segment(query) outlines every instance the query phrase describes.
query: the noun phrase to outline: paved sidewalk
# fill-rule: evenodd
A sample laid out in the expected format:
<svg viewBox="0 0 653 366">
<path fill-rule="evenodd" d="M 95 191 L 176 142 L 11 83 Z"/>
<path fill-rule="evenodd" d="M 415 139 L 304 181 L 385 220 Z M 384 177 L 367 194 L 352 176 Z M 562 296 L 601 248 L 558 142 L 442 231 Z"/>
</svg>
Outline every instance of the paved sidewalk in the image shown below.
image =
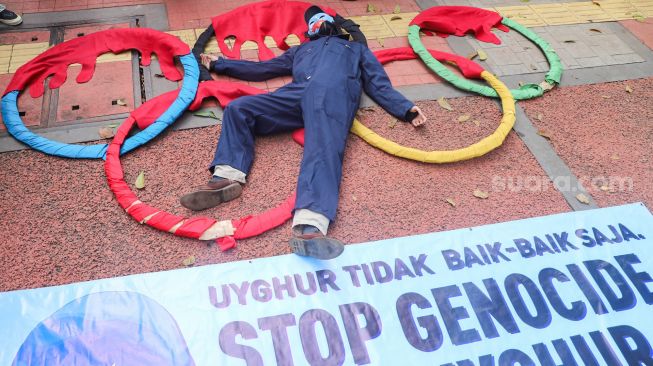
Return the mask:
<svg viewBox="0 0 653 366">
<path fill-rule="evenodd" d="M 528 26 L 555 47 L 566 69 L 560 86 L 536 99 L 517 103 L 517 124 L 501 147 L 481 158 L 453 164 L 429 165 L 400 159 L 376 150 L 352 134 L 348 140 L 338 217 L 330 233 L 350 244 L 551 214 L 641 201 L 653 208 L 653 0 L 600 0 L 600 5 L 585 1 L 532 0 L 527 3 L 515 0 L 443 0 L 349 1 L 329 0 L 326 4 L 361 23 L 373 50 L 407 46 L 406 25 L 421 9 L 442 4 L 490 7 Z M 193 255 L 199 265 L 291 253 L 287 245 L 290 223 L 255 238 L 240 241 L 235 249 L 222 254 L 215 244 L 180 238 L 138 224 L 117 205 L 106 184 L 102 162 L 60 159 L 26 149 L 5 134 L 3 125 L 0 129 L 0 215 L 6 237 L 0 250 L 0 291 L 44 286 L 182 267 L 185 259 Z M 39 0 L 7 2 L 7 7 L 24 15 L 25 25 L 0 32 L 0 86 L 7 86 L 16 68 L 54 43 L 107 28 L 145 26 L 170 32 L 191 45 L 209 24 L 209 17 L 253 1 L 200 0 L 195 1 L 151 0 Z M 82 86 L 74 82 L 77 68 L 72 66 L 65 86 L 36 100 L 25 94 L 19 98 L 19 108 L 26 125 L 47 136 L 66 141 L 98 141 L 98 128 L 118 124 L 143 101 L 178 86 L 158 77 L 157 65 L 140 70 L 136 56 L 127 54 L 103 56 L 92 81 Z M 492 133 L 502 115 L 497 102 L 454 89 L 427 70 L 419 60 L 392 62 L 385 67 L 393 83 L 429 115 L 428 126 L 418 130 L 398 122 L 365 98 L 359 120 L 383 136 L 403 144 L 427 150 L 452 149 L 469 145 Z M 220 130 L 219 121 L 187 114 L 174 129 L 122 158 L 126 181 L 133 186 L 139 171 L 145 171 L 146 187 L 136 192 L 142 201 L 179 215 L 193 215 L 178 204 L 178 197 L 208 178 L 207 168 Z M 202 214 L 222 220 L 258 213 L 274 206 L 293 191 L 303 150 L 287 135 L 259 138 L 256 159 L 242 198 Z M 466 56 L 480 49 L 489 57 L 479 63 L 514 89 L 521 83 L 540 82 L 549 68 L 537 47 L 514 32 L 498 32 L 502 45 L 483 44 L 469 37 L 422 37 L 426 47 Z M 271 91 L 290 81 L 286 77 L 250 85 Z M 246 44 L 242 57 L 256 60 L 256 48 Z M 453 110 L 444 110 L 435 100 L 446 97 Z M 221 111 L 210 101 L 205 106 L 221 117 Z M 215 40 L 206 47 L 208 52 L 217 52 Z M 486 199 L 475 197 L 475 190 L 489 194 Z M 559 9 L 574 10 L 564 15 Z"/>
</svg>

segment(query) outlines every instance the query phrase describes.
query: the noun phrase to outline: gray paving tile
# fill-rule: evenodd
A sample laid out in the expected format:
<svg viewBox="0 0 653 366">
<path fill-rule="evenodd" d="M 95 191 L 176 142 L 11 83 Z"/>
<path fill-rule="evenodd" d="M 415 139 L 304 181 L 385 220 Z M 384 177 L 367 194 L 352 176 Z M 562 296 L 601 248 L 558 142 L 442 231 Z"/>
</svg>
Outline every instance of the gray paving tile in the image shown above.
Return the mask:
<svg viewBox="0 0 653 366">
<path fill-rule="evenodd" d="M 551 45 L 558 54 L 565 69 L 574 69 L 615 65 L 642 62 L 646 61 L 631 48 L 629 43 L 620 38 L 620 34 L 615 33 L 612 26 L 604 24 L 579 24 L 531 28 L 532 30 Z M 496 30 L 496 33 L 502 41 L 500 46 L 483 43 L 471 37 L 467 37 L 467 41 L 476 49 L 483 49 L 489 54 L 486 63 L 498 76 L 517 75 L 516 72 L 523 73 L 536 73 L 545 72 L 549 68 L 544 56 L 540 49 L 530 41 L 513 30 L 508 35 Z"/>
</svg>

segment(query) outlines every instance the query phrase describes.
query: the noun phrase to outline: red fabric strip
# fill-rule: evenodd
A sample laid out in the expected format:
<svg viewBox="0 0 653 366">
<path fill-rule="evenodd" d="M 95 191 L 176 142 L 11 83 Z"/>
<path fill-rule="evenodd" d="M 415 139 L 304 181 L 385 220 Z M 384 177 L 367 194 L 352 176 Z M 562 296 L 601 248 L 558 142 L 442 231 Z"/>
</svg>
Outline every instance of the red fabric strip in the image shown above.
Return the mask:
<svg viewBox="0 0 653 366">
<path fill-rule="evenodd" d="M 190 238 L 197 239 L 210 227 L 218 221 L 212 218 L 202 217 L 194 217 L 187 220 L 175 231 L 175 235 Z"/>
<path fill-rule="evenodd" d="M 481 74 L 484 70 L 480 65 L 464 57 L 448 53 L 435 50 L 428 50 L 434 58 L 440 61 L 449 61 L 454 62 L 466 78 L 470 78 L 481 79 Z M 418 57 L 410 47 L 387 49 L 375 51 L 374 53 L 378 60 L 383 64 L 395 61 L 414 59 Z"/>
<path fill-rule="evenodd" d="M 419 14 L 411 21 L 410 25 L 418 25 L 423 30 L 436 32 L 439 36 L 444 37 L 451 35 L 462 36 L 468 33 L 473 33 L 479 41 L 497 44 L 501 43 L 500 39 L 493 34 L 491 30 L 495 27 L 505 32 L 508 32 L 508 28 L 501 24 L 502 16 L 495 12 L 479 8 L 463 6 L 436 6 L 423 11 Z"/>
<path fill-rule="evenodd" d="M 169 231 L 173 227 L 183 220 L 184 220 L 184 217 L 178 216 L 162 211 L 160 212 L 147 221 L 147 225 L 162 231 Z"/>
</svg>

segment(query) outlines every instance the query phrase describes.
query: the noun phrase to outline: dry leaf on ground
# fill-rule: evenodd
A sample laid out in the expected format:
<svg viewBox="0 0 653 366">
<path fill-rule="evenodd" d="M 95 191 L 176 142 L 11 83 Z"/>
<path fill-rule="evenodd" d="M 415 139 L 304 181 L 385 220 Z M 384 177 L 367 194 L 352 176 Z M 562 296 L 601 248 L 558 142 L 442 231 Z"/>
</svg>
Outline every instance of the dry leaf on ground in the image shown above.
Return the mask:
<svg viewBox="0 0 653 366">
<path fill-rule="evenodd" d="M 580 202 L 584 204 L 590 204 L 589 198 L 584 194 L 582 193 L 580 193 L 576 195 L 576 199 Z"/>
<path fill-rule="evenodd" d="M 453 111 L 453 109 L 446 99 L 443 97 L 442 97 L 437 100 L 437 101 L 440 106 L 444 109 L 451 111 Z"/>
<path fill-rule="evenodd" d="M 456 203 L 453 199 L 449 198 L 448 197 L 445 201 L 453 207 L 456 207 Z"/>
<path fill-rule="evenodd" d="M 393 13 L 396 14 L 400 13 L 401 11 L 401 9 L 399 5 L 396 5 L 394 8 Z"/>
<path fill-rule="evenodd" d="M 376 12 L 376 8 L 373 4 L 369 3 L 368 3 L 367 7 L 367 11 L 368 13 L 372 13 Z"/>
<path fill-rule="evenodd" d="M 400 20 L 403 18 L 399 16 L 392 16 L 390 19 L 390 21 Z"/>
<path fill-rule="evenodd" d="M 196 257 L 193 255 L 190 256 L 183 260 L 183 265 L 187 267 L 192 266 L 196 261 Z"/>
<path fill-rule="evenodd" d="M 633 93 L 633 89 L 628 85 L 626 85 L 625 90 L 628 93 Z"/>
<path fill-rule="evenodd" d="M 589 31 L 598 33 L 602 33 L 602 31 L 598 29 L 592 28 L 593 29 L 589 29 Z"/>
<path fill-rule="evenodd" d="M 112 138 L 115 134 L 115 132 L 113 128 L 109 127 L 101 127 L 98 131 L 100 138 L 105 139 Z"/>
<path fill-rule="evenodd" d="M 468 55 L 467 54 L 467 59 L 472 60 L 479 55 L 478 54 L 477 52 L 476 52 L 474 52 L 472 53 Z"/>
<path fill-rule="evenodd" d="M 480 125 L 480 121 L 478 120 L 473 120 L 473 122 L 478 128 Z"/>
<path fill-rule="evenodd" d="M 489 195 L 488 193 L 481 190 L 480 189 L 476 189 L 473 193 L 474 196 L 481 199 L 486 199 L 490 196 Z"/>
<path fill-rule="evenodd" d="M 547 131 L 543 130 L 539 130 L 538 129 L 537 134 L 549 140 L 551 140 L 551 136 L 550 135 Z"/>
<path fill-rule="evenodd" d="M 486 52 L 480 49 L 478 49 L 476 50 L 479 58 L 479 60 L 483 61 L 487 60 L 488 56 Z"/>
<path fill-rule="evenodd" d="M 138 189 L 143 189 L 145 186 L 145 176 L 144 171 L 140 171 L 140 172 L 136 179 L 135 183 L 135 187 Z"/>
<path fill-rule="evenodd" d="M 392 119 L 388 124 L 388 127 L 392 129 L 393 128 L 397 125 L 397 121 L 396 119 Z"/>
<path fill-rule="evenodd" d="M 121 99 L 116 100 L 116 104 L 122 106 L 127 106 L 127 104 L 124 99 L 121 98 Z"/>
<path fill-rule="evenodd" d="M 543 115 L 542 113 L 538 113 L 536 117 L 539 121 L 542 121 L 543 119 Z"/>
<path fill-rule="evenodd" d="M 470 115 L 466 114 L 459 116 L 457 120 L 461 123 L 468 121 L 471 117 Z"/>
</svg>

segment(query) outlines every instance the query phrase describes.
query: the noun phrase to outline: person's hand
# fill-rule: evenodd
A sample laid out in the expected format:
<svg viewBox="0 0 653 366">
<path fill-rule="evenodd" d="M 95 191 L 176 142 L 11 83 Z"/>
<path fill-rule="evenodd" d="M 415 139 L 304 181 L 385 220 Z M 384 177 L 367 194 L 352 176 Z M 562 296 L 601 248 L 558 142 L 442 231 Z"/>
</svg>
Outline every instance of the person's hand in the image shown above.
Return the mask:
<svg viewBox="0 0 653 366">
<path fill-rule="evenodd" d="M 418 127 L 424 125 L 424 124 L 427 120 L 427 118 L 419 107 L 415 106 L 413 106 L 409 111 L 417 113 L 417 116 L 411 121 L 410 122 L 414 127 Z"/>
<path fill-rule="evenodd" d="M 216 57 L 215 55 L 202 53 L 201 55 L 200 53 L 201 62 L 203 66 L 210 70 L 210 63 L 218 59 L 217 55 Z"/>
</svg>

